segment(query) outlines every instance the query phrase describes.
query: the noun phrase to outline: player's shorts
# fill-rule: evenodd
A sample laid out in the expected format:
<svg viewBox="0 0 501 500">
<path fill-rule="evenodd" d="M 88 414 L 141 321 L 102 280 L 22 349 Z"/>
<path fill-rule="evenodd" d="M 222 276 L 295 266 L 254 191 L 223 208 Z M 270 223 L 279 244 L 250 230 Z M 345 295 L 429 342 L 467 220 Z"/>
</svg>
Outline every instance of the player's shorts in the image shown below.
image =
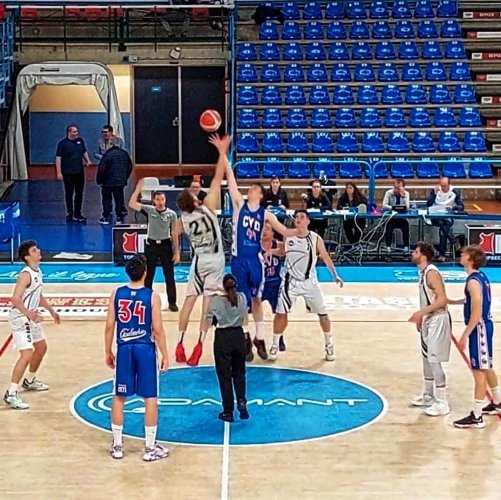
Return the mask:
<svg viewBox="0 0 501 500">
<path fill-rule="evenodd" d="M 451 318 L 448 312 L 428 316 L 423 323 L 421 333 L 422 356 L 430 362 L 448 362 L 450 357 L 452 325 L 451 324 Z"/>
<path fill-rule="evenodd" d="M 45 339 L 45 337 L 41 323 L 35 323 L 27 319 L 26 316 L 17 314 L 14 318 L 9 317 L 9 324 L 13 337 L 15 349 L 22 350 L 34 349 L 34 344 Z"/>
<path fill-rule="evenodd" d="M 264 264 L 261 258 L 258 256 L 254 258 L 232 257 L 231 264 L 231 271 L 237 281 L 237 290 L 246 296 L 249 307 L 250 307 L 252 298 L 261 298 L 264 286 Z"/>
<path fill-rule="evenodd" d="M 130 343 L 118 345 L 116 355 L 116 363 L 114 383 L 114 395 L 125 397 L 136 395 L 145 398 L 154 398 L 158 397 L 158 376 L 159 372 L 157 363 L 156 346 L 154 343 Z"/>
<path fill-rule="evenodd" d="M 313 313 L 320 315 L 327 315 L 323 294 L 321 290 L 319 282 L 314 278 L 310 278 L 302 281 L 293 279 L 289 274 L 285 274 L 281 284 L 276 312 L 282 314 L 290 313 L 295 302 L 298 297 L 303 297 L 306 303 L 310 308 Z"/>
<path fill-rule="evenodd" d="M 469 350 L 471 365 L 473 369 L 482 370 L 493 369 L 493 335 L 494 329 L 492 320 L 486 322 L 481 322 L 472 332 L 469 337 Z"/>
<path fill-rule="evenodd" d="M 277 307 L 280 288 L 280 279 L 277 283 L 269 284 L 265 282 L 265 284 L 262 295 L 262 302 L 267 301 L 270 305 L 274 314 Z"/>
<path fill-rule="evenodd" d="M 209 295 L 214 294 L 217 289 L 221 287 L 225 271 L 225 259 L 224 254 L 203 254 L 194 256 L 190 270 L 186 296 L 198 296 L 202 294 Z"/>
</svg>

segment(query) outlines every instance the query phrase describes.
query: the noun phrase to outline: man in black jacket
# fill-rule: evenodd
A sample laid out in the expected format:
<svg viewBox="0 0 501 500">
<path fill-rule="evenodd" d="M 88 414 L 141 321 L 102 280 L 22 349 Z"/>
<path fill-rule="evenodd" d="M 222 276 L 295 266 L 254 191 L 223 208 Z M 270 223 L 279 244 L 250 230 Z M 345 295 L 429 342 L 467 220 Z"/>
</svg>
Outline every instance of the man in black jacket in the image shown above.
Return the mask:
<svg viewBox="0 0 501 500">
<path fill-rule="evenodd" d="M 98 222 L 104 225 L 109 225 L 112 209 L 112 196 L 114 200 L 116 217 L 118 223 L 123 223 L 127 212 L 124 202 L 124 188 L 127 184 L 128 180 L 133 168 L 131 159 L 127 151 L 114 146 L 106 151 L 101 160 L 98 167 L 96 180 L 98 185 L 101 185 L 102 203 L 103 210 L 102 215 Z"/>
</svg>

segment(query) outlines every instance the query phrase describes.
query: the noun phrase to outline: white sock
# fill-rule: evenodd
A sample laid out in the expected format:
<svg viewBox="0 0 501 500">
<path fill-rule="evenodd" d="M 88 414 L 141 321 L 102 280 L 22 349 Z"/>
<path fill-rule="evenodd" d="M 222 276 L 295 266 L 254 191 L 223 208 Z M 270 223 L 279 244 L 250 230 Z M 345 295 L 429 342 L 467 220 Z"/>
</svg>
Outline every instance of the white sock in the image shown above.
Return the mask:
<svg viewBox="0 0 501 500">
<path fill-rule="evenodd" d="M 256 328 L 255 338 L 258 340 L 262 340 L 264 339 L 263 334 L 264 326 L 264 322 L 262 321 L 259 321 L 255 322 L 255 330 Z"/>
<path fill-rule="evenodd" d="M 446 387 L 438 387 L 436 388 L 435 389 L 435 395 L 436 399 L 442 401 L 446 402 Z"/>
<path fill-rule="evenodd" d="M 499 386 L 495 386 L 497 387 L 491 388 L 491 390 L 494 404 L 498 405 L 501 401 L 501 394 Z"/>
<path fill-rule="evenodd" d="M 331 345 L 333 344 L 332 340 L 332 336 L 330 332 L 326 333 L 324 333 L 325 345 Z"/>
<path fill-rule="evenodd" d="M 183 342 L 185 332 L 184 331 L 180 331 L 179 333 L 179 337 L 178 342 L 181 343 Z"/>
<path fill-rule="evenodd" d="M 482 415 L 482 409 L 484 405 L 484 400 L 476 400 L 475 398 L 473 408 L 473 412 L 476 418 L 480 418 Z"/>
<path fill-rule="evenodd" d="M 273 339 L 272 344 L 273 346 L 278 347 L 279 345 L 279 341 L 282 334 L 279 333 L 279 334 L 274 333 L 273 335 Z"/>
<path fill-rule="evenodd" d="M 424 394 L 426 394 L 432 396 L 433 396 L 434 392 L 434 380 L 432 379 L 425 379 L 424 382 Z"/>
<path fill-rule="evenodd" d="M 9 388 L 8 391 L 9 395 L 14 395 L 18 390 L 18 384 L 16 383 L 11 383 Z"/>
<path fill-rule="evenodd" d="M 157 429 L 157 426 L 153 426 L 149 427 L 150 426 L 145 426 L 145 442 L 146 448 L 151 448 L 155 445 Z"/>
<path fill-rule="evenodd" d="M 123 425 L 119 425 L 111 424 L 111 426 L 113 437 L 113 441 L 114 445 L 121 446 L 122 446 L 122 437 Z"/>
<path fill-rule="evenodd" d="M 29 372 L 28 371 L 28 376 L 27 374 L 26 379 L 29 381 L 27 382 L 32 382 L 36 377 L 36 371 L 35 373 Z"/>
</svg>

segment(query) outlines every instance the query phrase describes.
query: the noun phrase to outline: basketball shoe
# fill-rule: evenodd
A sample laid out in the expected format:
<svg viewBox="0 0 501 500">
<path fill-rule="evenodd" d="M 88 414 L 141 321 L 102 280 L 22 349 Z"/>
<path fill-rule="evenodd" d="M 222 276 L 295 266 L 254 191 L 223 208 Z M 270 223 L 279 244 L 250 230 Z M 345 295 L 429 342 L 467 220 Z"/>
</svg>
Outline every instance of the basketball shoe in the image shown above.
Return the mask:
<svg viewBox="0 0 501 500">
<path fill-rule="evenodd" d="M 417 396 L 416 396 L 411 399 L 411 404 L 412 406 L 421 407 L 429 407 L 434 403 L 435 399 L 433 395 L 427 394 L 422 394 Z"/>
<path fill-rule="evenodd" d="M 37 378 L 35 376 L 31 382 L 26 378 L 23 380 L 22 387 L 27 390 L 40 391 L 45 391 L 49 390 L 49 386 L 46 384 L 42 382 Z"/>
<path fill-rule="evenodd" d="M 446 415 L 450 413 L 450 409 L 449 405 L 446 401 L 440 400 L 434 400 L 430 406 L 425 408 L 424 413 L 430 416 L 441 416 Z"/>
<path fill-rule="evenodd" d="M 335 359 L 335 355 L 334 346 L 331 344 L 329 344 L 325 346 L 325 360 L 328 361 L 334 361 Z"/>
<path fill-rule="evenodd" d="M 156 442 L 153 447 L 145 448 L 145 452 L 143 456 L 143 460 L 149 462 L 160 460 L 169 457 L 169 450 Z"/>
<path fill-rule="evenodd" d="M 485 414 L 494 415 L 501 414 L 501 403 L 497 404 L 496 405 L 493 401 L 486 406 L 482 409 L 482 413 Z"/>
<path fill-rule="evenodd" d="M 279 348 L 278 346 L 272 345 L 270 348 L 270 350 L 268 356 L 268 360 L 273 362 L 277 360 L 278 356 Z"/>
<path fill-rule="evenodd" d="M 477 418 L 474 414 L 472 410 L 469 415 L 462 419 L 458 420 L 454 422 L 454 427 L 461 428 L 485 428 L 486 424 L 481 416 Z"/>
<path fill-rule="evenodd" d="M 254 337 L 253 344 L 256 348 L 257 353 L 259 357 L 263 360 L 267 360 L 268 358 L 268 354 L 266 349 L 265 342 L 264 340 L 259 340 L 255 338 Z"/>
<path fill-rule="evenodd" d="M 124 450 L 122 445 L 116 445 L 112 443 L 109 450 L 110 456 L 114 459 L 122 459 L 124 455 Z"/>
<path fill-rule="evenodd" d="M 3 399 L 4 399 L 5 404 L 14 409 L 19 410 L 24 410 L 29 408 L 29 404 L 22 401 L 17 392 L 10 394 L 7 390 L 6 392 Z"/>
</svg>

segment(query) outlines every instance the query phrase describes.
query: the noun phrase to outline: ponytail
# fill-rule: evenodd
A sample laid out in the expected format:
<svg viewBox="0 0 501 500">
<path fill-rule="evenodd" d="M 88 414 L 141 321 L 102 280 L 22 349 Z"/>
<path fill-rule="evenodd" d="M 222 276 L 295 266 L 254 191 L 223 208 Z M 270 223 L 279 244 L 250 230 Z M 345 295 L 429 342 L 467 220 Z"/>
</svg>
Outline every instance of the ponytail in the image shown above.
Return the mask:
<svg viewBox="0 0 501 500">
<path fill-rule="evenodd" d="M 229 277 L 223 281 L 223 286 L 227 296 L 228 301 L 229 301 L 232 306 L 233 307 L 237 307 L 238 303 L 238 295 L 236 287 L 236 281 L 233 277 Z"/>
</svg>

